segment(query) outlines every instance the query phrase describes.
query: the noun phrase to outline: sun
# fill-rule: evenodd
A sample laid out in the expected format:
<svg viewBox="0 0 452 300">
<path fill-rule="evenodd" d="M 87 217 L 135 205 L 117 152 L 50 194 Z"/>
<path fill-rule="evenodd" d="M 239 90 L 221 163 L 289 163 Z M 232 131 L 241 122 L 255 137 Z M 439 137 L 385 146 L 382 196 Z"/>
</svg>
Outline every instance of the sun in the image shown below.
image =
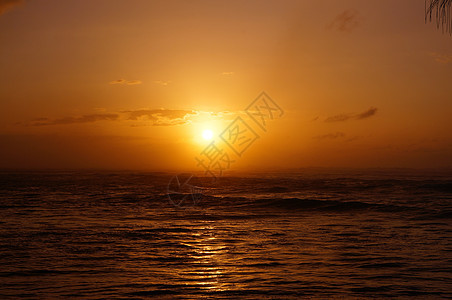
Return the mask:
<svg viewBox="0 0 452 300">
<path fill-rule="evenodd" d="M 202 133 L 202 135 L 203 139 L 208 141 L 212 139 L 213 137 L 213 131 L 209 129 L 205 129 Z"/>
</svg>

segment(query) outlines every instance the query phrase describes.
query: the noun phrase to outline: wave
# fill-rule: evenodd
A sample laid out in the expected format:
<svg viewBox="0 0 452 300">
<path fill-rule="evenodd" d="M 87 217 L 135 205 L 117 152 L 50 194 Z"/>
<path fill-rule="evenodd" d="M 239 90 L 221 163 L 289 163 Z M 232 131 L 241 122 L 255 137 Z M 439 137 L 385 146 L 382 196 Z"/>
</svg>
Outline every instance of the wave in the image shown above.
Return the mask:
<svg viewBox="0 0 452 300">
<path fill-rule="evenodd" d="M 336 212 L 361 211 L 397 212 L 418 210 L 420 208 L 387 204 L 370 203 L 362 201 L 318 200 L 320 199 L 286 198 L 271 197 L 258 199 L 251 197 L 215 196 L 204 194 L 197 194 L 198 200 L 196 206 L 208 208 L 209 207 L 213 208 L 218 207 L 227 208 L 228 210 L 261 211 L 285 210 L 296 211 L 313 211 Z M 193 204 L 193 202 L 188 200 L 181 206 Z M 188 194 L 179 195 L 179 197 L 188 197 Z M 168 197 L 158 197 L 167 201 Z"/>
<path fill-rule="evenodd" d="M 327 200 L 306 199 L 296 198 L 272 198 L 270 199 L 255 199 L 253 205 L 260 207 L 278 208 L 294 210 L 317 210 L 334 212 L 338 212 L 362 210 L 372 210 L 372 209 L 388 211 L 399 211 L 405 209 L 405 208 L 392 205 L 374 204 L 358 201 L 349 201 Z"/>
</svg>

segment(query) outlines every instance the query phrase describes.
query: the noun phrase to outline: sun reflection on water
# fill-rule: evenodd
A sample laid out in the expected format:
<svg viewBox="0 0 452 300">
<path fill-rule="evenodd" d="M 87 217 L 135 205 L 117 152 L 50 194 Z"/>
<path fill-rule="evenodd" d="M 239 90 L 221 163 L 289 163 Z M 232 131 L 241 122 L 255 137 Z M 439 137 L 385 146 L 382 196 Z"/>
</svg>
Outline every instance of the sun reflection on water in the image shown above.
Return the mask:
<svg viewBox="0 0 452 300">
<path fill-rule="evenodd" d="M 216 236 L 218 232 L 216 228 L 209 224 L 209 225 L 197 227 L 197 230 L 191 234 L 191 241 L 183 244 L 189 247 L 188 257 L 193 261 L 189 270 L 184 271 L 184 278 L 192 284 L 195 284 L 198 288 L 203 289 L 217 291 L 223 291 L 228 290 L 227 286 L 228 285 L 222 282 L 222 278 L 227 274 L 227 270 L 225 268 L 225 254 L 227 254 L 228 248 Z"/>
</svg>

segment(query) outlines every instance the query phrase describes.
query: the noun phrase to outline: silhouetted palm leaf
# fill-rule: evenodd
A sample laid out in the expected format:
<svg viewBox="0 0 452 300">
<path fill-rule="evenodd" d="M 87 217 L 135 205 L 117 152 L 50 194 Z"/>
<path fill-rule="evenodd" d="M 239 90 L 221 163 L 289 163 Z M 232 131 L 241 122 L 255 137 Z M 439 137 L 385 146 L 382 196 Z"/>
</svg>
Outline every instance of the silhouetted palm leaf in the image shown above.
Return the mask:
<svg viewBox="0 0 452 300">
<path fill-rule="evenodd" d="M 427 21 L 427 17 L 431 21 L 433 13 L 436 13 L 436 20 L 438 28 L 441 27 L 443 31 L 445 30 L 452 34 L 452 20 L 451 16 L 452 4 L 452 0 L 426 0 L 426 12 L 425 17 Z"/>
</svg>

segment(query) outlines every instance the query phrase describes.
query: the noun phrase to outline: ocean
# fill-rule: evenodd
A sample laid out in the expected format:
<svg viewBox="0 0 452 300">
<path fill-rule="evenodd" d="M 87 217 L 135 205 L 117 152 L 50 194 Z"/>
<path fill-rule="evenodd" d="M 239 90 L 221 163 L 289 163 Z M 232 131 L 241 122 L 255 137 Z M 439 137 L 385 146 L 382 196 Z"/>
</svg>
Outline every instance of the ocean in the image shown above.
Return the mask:
<svg viewBox="0 0 452 300">
<path fill-rule="evenodd" d="M 144 299 L 154 297 L 160 299 L 345 299 L 394 298 L 443 299 L 452 297 L 452 176 L 451 172 L 400 170 L 300 170 L 291 172 L 249 173 L 223 177 L 214 182 L 207 178 L 167 173 L 74 171 L 0 171 L 0 298 L 56 299 L 61 298 L 105 299 Z"/>
</svg>

